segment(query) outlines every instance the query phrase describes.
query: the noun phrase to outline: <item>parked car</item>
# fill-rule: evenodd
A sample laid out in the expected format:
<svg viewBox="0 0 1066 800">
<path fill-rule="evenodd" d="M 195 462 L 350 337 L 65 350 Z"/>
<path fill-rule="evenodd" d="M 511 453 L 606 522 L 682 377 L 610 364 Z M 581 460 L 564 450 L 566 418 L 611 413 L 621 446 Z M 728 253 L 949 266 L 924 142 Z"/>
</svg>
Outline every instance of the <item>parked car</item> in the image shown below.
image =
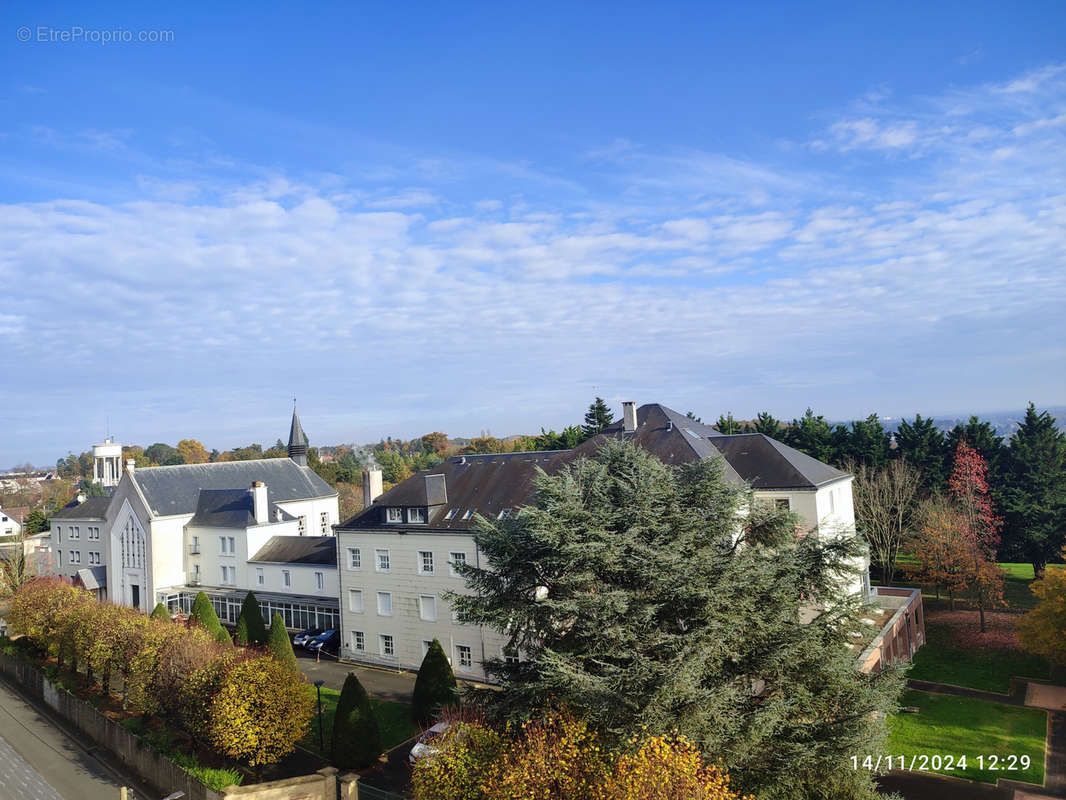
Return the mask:
<svg viewBox="0 0 1066 800">
<path fill-rule="evenodd" d="M 293 640 L 294 646 L 303 647 L 307 647 L 311 640 L 323 632 L 322 628 L 313 627 L 296 634 Z"/>
<path fill-rule="evenodd" d="M 327 630 L 310 640 L 306 646 L 312 652 L 320 650 L 328 652 L 333 651 L 335 652 L 340 642 L 340 635 L 338 630 Z"/>
<path fill-rule="evenodd" d="M 411 749 L 409 756 L 409 763 L 414 764 L 420 759 L 437 752 L 437 747 L 433 742 L 442 736 L 449 726 L 448 722 L 441 722 L 432 726 L 421 735 Z"/>
</svg>

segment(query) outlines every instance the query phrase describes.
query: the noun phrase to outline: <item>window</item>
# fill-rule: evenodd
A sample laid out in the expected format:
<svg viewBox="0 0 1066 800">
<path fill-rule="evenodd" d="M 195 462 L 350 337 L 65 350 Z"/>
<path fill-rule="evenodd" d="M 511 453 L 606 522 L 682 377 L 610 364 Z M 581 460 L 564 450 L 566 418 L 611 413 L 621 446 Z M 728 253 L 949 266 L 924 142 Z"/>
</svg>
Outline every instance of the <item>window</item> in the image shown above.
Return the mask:
<svg viewBox="0 0 1066 800">
<path fill-rule="evenodd" d="M 388 549 L 375 549 L 376 563 L 376 572 L 390 572 L 390 555 Z"/>
<path fill-rule="evenodd" d="M 432 595 L 420 595 L 419 600 L 419 611 L 420 619 L 427 621 L 436 621 L 436 597 Z"/>
<path fill-rule="evenodd" d="M 386 634 L 379 634 L 379 648 L 381 656 L 394 656 L 395 653 L 393 636 Z"/>
<path fill-rule="evenodd" d="M 80 539 L 80 526 L 71 526 L 70 531 L 70 539 Z"/>
<path fill-rule="evenodd" d="M 787 498 L 778 498 L 774 500 L 775 506 L 778 510 L 785 511 L 790 511 L 790 500 Z"/>
<path fill-rule="evenodd" d="M 834 489 L 829 491 L 829 499 L 830 513 L 835 513 L 835 500 L 836 490 Z"/>
<path fill-rule="evenodd" d="M 88 539 L 93 540 L 100 540 L 100 531 L 99 527 L 92 526 L 88 528 L 88 534 L 87 532 Z"/>
<path fill-rule="evenodd" d="M 472 651 L 470 646 L 458 644 L 456 645 L 456 649 L 458 664 L 461 667 L 472 667 Z"/>
<path fill-rule="evenodd" d="M 462 519 L 467 520 L 471 519 L 474 513 L 473 509 L 469 509 L 463 514 Z"/>
<path fill-rule="evenodd" d="M 365 636 L 363 631 L 351 631 L 351 648 L 356 651 L 365 651 Z"/>
<path fill-rule="evenodd" d="M 219 537 L 220 547 L 219 554 L 226 555 L 235 555 L 235 541 L 234 537 Z M 194 537 L 194 546 L 196 549 L 194 552 L 198 551 L 196 537 Z"/>
<path fill-rule="evenodd" d="M 193 572 L 194 580 L 198 582 L 200 581 L 201 574 L 200 565 L 199 563 L 194 564 L 194 570 Z"/>
<path fill-rule="evenodd" d="M 511 508 L 505 508 L 500 511 L 498 515 L 498 519 L 505 519 L 511 515 Z"/>
<path fill-rule="evenodd" d="M 401 523 L 403 520 L 403 512 L 401 508 L 390 508 L 392 507 L 386 509 L 386 521 L 389 523 Z"/>
<path fill-rule="evenodd" d="M 445 520 L 450 520 L 454 518 L 457 513 L 458 509 L 453 509 L 449 510 L 445 516 Z"/>
<path fill-rule="evenodd" d="M 298 535 L 302 536 L 306 535 L 306 522 L 307 518 L 305 514 L 298 517 Z"/>
<path fill-rule="evenodd" d="M 509 648 L 503 648 L 502 653 L 505 663 L 511 665 L 515 665 L 519 663 L 519 658 L 517 652 Z"/>
<path fill-rule="evenodd" d="M 234 566 L 220 566 L 221 580 L 221 584 L 235 584 L 236 570 Z"/>
<path fill-rule="evenodd" d="M 264 568 L 258 567 L 256 569 L 256 583 L 261 586 L 265 584 L 265 579 Z"/>
<path fill-rule="evenodd" d="M 291 587 L 291 574 L 290 570 L 284 569 L 282 571 L 283 582 L 283 586 L 287 587 Z"/>
<path fill-rule="evenodd" d="M 100 552 L 91 551 L 88 555 L 88 563 L 97 565 L 101 564 Z"/>
<path fill-rule="evenodd" d="M 349 609 L 354 613 L 364 613 L 363 594 L 362 590 L 358 589 L 349 589 Z"/>
<path fill-rule="evenodd" d="M 449 562 L 449 574 L 453 577 L 458 577 L 458 574 L 455 568 L 455 564 L 464 565 L 467 563 L 466 552 L 451 552 Z"/>
<path fill-rule="evenodd" d="M 80 551 L 71 551 L 71 564 L 81 564 Z"/>
<path fill-rule="evenodd" d="M 316 589 L 320 591 L 324 589 L 324 573 L 320 571 L 317 571 L 314 573 L 315 577 L 315 581 Z"/>
<path fill-rule="evenodd" d="M 377 592 L 377 607 L 378 615 L 383 616 L 392 616 L 392 596 L 390 592 Z"/>
<path fill-rule="evenodd" d="M 417 564 L 418 568 L 418 574 L 425 575 L 432 575 L 434 572 L 434 559 L 432 551 L 419 551 Z"/>
<path fill-rule="evenodd" d="M 426 508 L 410 508 L 408 511 L 408 523 L 426 523 Z"/>
<path fill-rule="evenodd" d="M 57 536 L 57 543 L 61 543 L 62 541 L 62 526 L 57 526 L 56 530 Z"/>
<path fill-rule="evenodd" d="M 330 530 L 329 517 L 328 512 L 320 512 L 320 530 L 322 535 L 329 535 Z"/>
<path fill-rule="evenodd" d="M 58 566 L 61 567 L 63 566 L 63 554 L 61 550 L 57 550 L 58 562 Z"/>
<path fill-rule="evenodd" d="M 348 548 L 349 565 L 349 569 L 354 570 L 361 570 L 361 552 L 360 548 Z"/>
</svg>

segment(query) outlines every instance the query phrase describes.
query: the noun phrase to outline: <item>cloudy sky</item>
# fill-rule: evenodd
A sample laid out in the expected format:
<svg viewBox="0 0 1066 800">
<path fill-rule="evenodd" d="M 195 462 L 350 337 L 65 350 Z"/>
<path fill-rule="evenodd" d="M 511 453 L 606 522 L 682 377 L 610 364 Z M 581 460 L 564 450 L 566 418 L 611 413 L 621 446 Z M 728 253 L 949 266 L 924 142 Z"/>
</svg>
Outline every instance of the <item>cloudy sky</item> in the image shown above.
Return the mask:
<svg viewBox="0 0 1066 800">
<path fill-rule="evenodd" d="M 654 12 L 614 2 L 531 6 L 508 13 L 496 4 L 316 4 L 315 10 L 232 3 L 224 13 L 177 4 L 104 13 L 38 3 L 7 3 L 0 12 L 0 337 L 0 467 L 27 460 L 47 464 L 112 432 L 123 442 L 146 444 L 191 436 L 219 449 L 286 436 L 293 395 L 313 443 L 367 441 L 440 429 L 454 435 L 527 433 L 578 421 L 592 396 L 660 402 L 707 417 L 767 410 L 790 419 L 810 406 L 832 418 L 1008 409 L 1066 401 L 1066 4 L 885 3 L 880 11 L 857 4 L 675 4 Z"/>
</svg>

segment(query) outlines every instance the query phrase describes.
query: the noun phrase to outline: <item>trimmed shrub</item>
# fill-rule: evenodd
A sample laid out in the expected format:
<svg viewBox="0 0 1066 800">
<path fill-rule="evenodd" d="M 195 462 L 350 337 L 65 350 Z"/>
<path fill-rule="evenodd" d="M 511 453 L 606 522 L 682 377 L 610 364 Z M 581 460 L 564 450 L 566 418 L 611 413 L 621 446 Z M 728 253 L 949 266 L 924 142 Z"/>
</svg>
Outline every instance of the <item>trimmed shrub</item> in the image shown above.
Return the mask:
<svg viewBox="0 0 1066 800">
<path fill-rule="evenodd" d="M 427 726 L 438 716 L 443 708 L 459 705 L 459 698 L 456 680 L 450 664 L 438 640 L 434 639 L 427 651 L 419 670 L 413 692 L 412 705 L 412 718 L 418 725 Z"/>
<path fill-rule="evenodd" d="M 250 590 L 245 597 L 237 624 L 237 643 L 241 645 L 250 645 L 259 646 L 267 644 L 267 632 L 258 601 Z M 242 620 L 244 624 L 242 633 Z"/>
<path fill-rule="evenodd" d="M 167 621 L 171 619 L 170 615 L 163 603 L 159 602 L 150 614 L 151 618 Z"/>
<path fill-rule="evenodd" d="M 275 613 L 272 620 L 268 637 L 268 647 L 275 659 L 280 663 L 297 670 L 297 661 L 283 618 L 279 613 Z"/>
<path fill-rule="evenodd" d="M 331 748 L 334 765 L 341 769 L 360 769 L 373 763 L 382 751 L 380 731 L 377 719 L 365 690 L 354 673 L 348 673 L 343 686 L 334 717 Z"/>
<path fill-rule="evenodd" d="M 220 643 L 231 643 L 232 641 L 229 634 L 221 624 L 210 600 L 204 592 L 200 591 L 195 598 L 191 609 L 190 620 L 204 628 Z"/>
</svg>

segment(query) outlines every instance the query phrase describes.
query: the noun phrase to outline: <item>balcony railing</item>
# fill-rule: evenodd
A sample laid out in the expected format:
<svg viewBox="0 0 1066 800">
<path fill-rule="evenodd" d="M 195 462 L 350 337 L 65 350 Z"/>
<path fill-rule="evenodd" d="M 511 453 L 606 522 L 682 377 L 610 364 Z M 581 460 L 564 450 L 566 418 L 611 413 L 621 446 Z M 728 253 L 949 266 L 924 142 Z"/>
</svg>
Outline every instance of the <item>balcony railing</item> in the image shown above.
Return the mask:
<svg viewBox="0 0 1066 800">
<path fill-rule="evenodd" d="M 188 573 L 187 576 L 186 584 L 190 586 L 198 586 L 201 582 L 201 578 L 199 573 Z"/>
<path fill-rule="evenodd" d="M 199 555 L 201 552 L 201 548 L 199 544 L 193 544 L 189 546 L 189 553 L 192 555 Z"/>
</svg>

